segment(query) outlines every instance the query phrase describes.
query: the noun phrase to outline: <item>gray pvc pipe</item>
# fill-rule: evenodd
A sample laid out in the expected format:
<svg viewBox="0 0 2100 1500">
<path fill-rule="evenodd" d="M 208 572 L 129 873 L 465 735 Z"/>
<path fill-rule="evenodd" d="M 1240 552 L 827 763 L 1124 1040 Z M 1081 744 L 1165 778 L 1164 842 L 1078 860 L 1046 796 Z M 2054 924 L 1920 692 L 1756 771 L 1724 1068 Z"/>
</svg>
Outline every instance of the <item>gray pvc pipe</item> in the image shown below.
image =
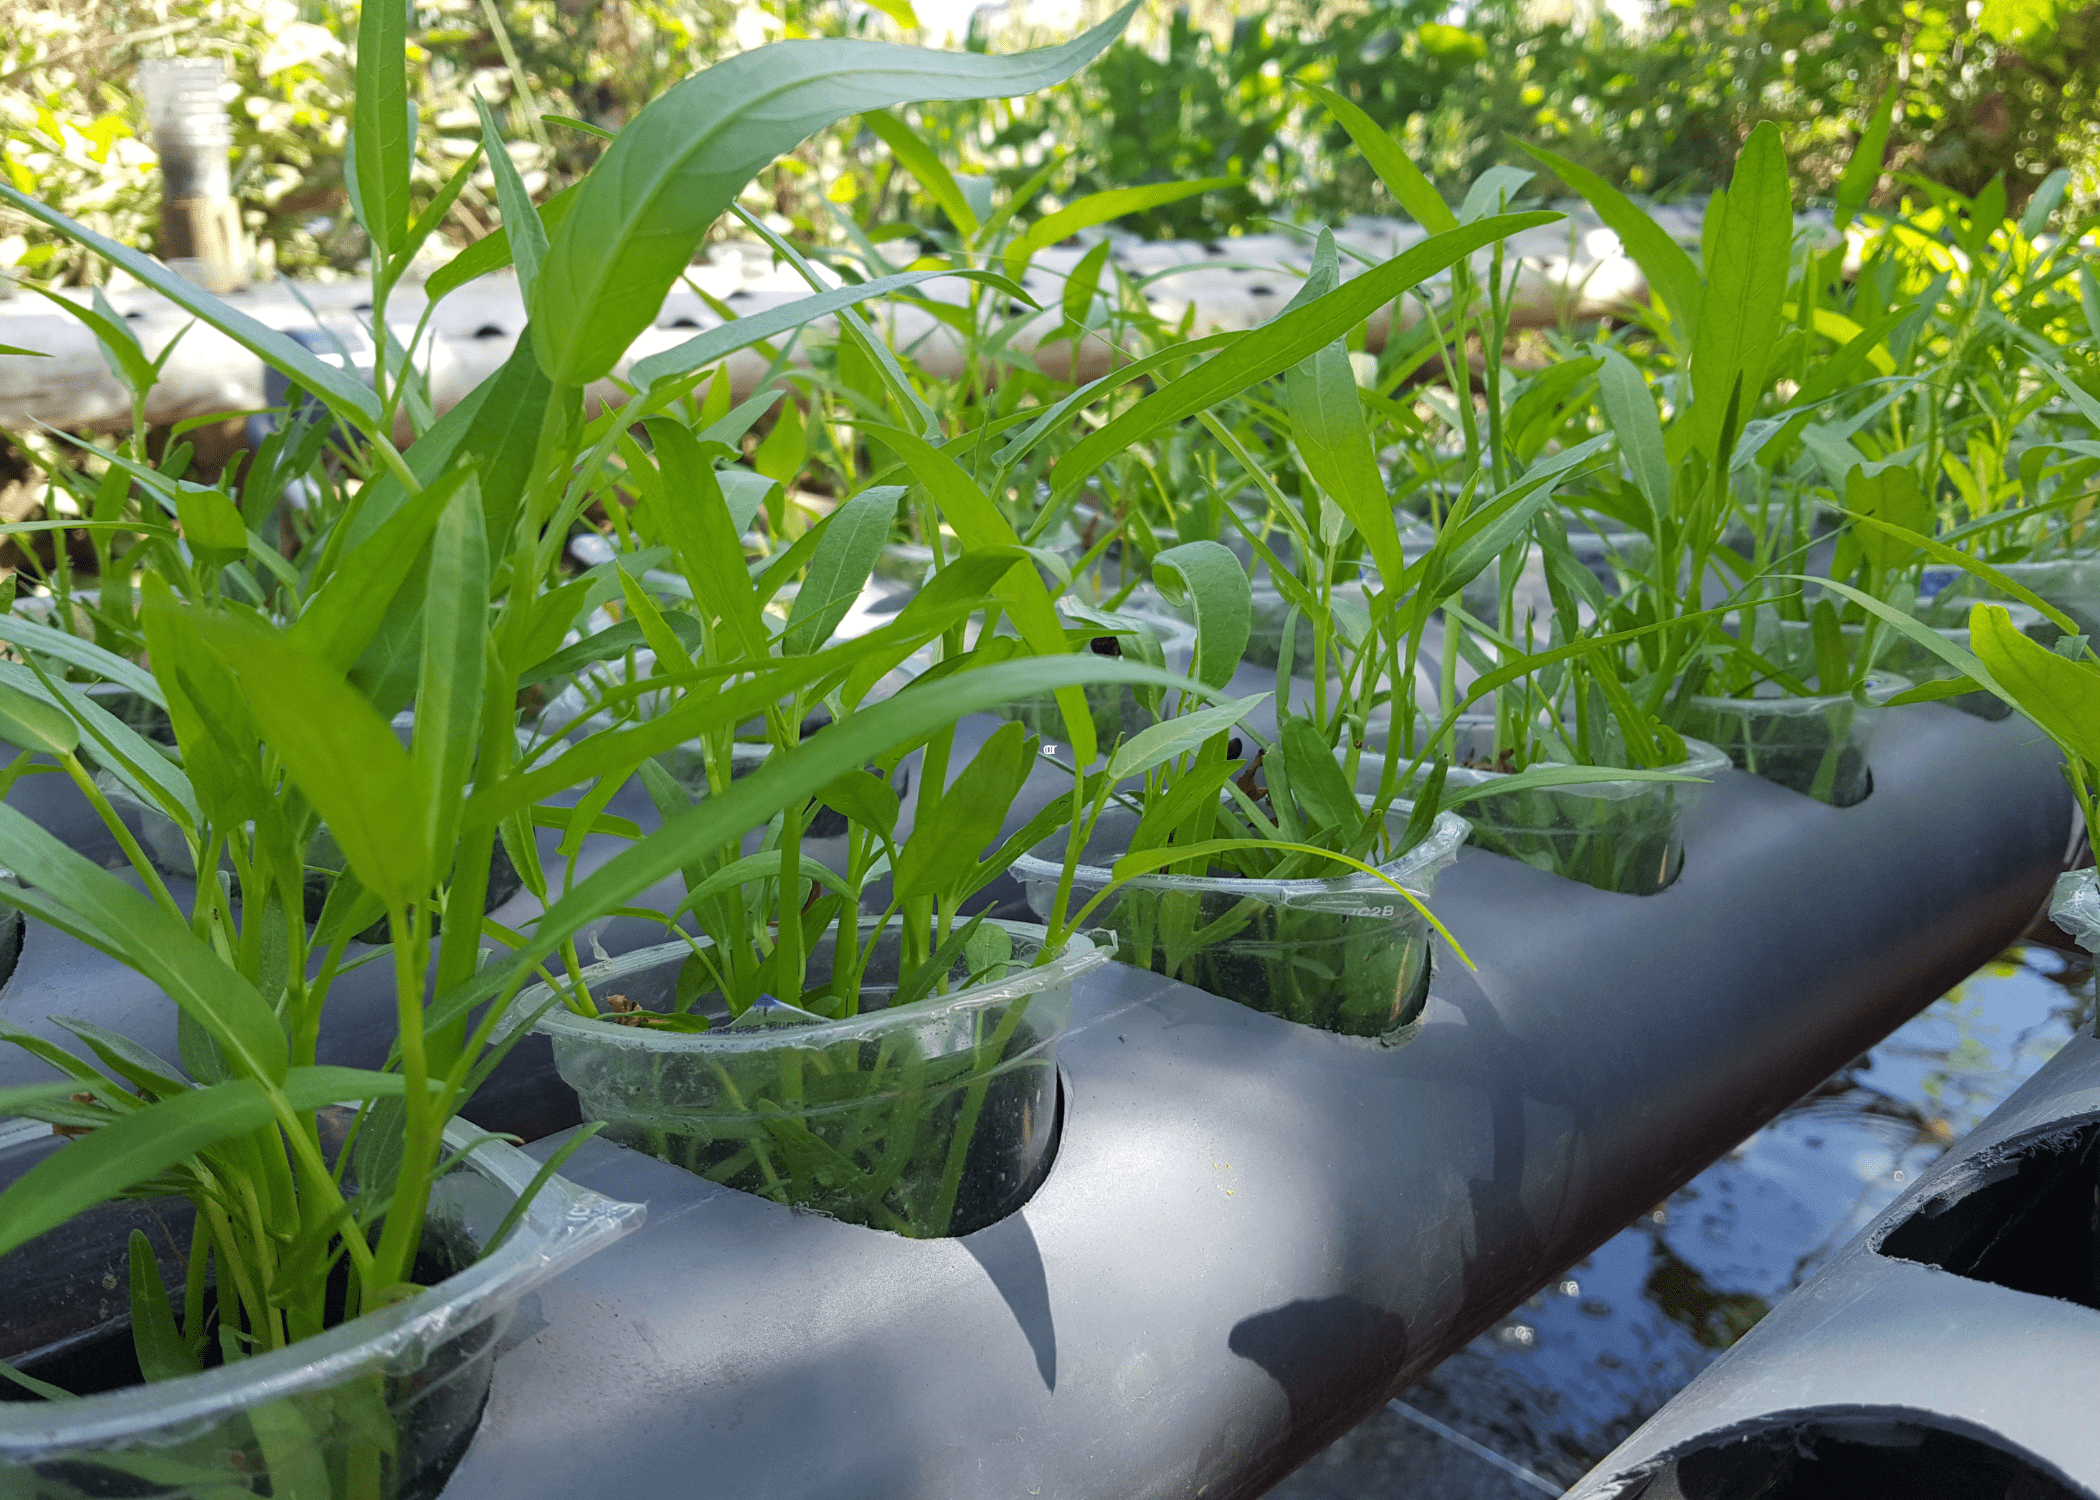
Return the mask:
<svg viewBox="0 0 2100 1500">
<path fill-rule="evenodd" d="M 820 1497 L 1238 1497 L 1258 1494 L 2016 937 L 2049 891 L 2071 814 L 2055 755 L 2022 720 L 1988 724 L 1930 705 L 1900 711 L 1876 749 L 1874 795 L 1842 812 L 1732 772 L 1715 785 L 1690 832 L 1684 876 L 1652 898 L 1605 894 L 1472 850 L 1447 874 L 1434 906 L 1480 963 L 1475 975 L 1443 955 L 1421 1033 L 1392 1051 L 1305 1029 L 1117 965 L 1082 985 L 1061 1060 L 1066 1085 L 1061 1150 L 1044 1186 L 1021 1212 L 964 1240 L 917 1242 L 788 1210 L 595 1141 L 564 1169 L 575 1181 L 651 1205 L 645 1229 L 536 1295 L 511 1333 L 482 1430 L 445 1500 L 572 1492 Z"/>
</svg>

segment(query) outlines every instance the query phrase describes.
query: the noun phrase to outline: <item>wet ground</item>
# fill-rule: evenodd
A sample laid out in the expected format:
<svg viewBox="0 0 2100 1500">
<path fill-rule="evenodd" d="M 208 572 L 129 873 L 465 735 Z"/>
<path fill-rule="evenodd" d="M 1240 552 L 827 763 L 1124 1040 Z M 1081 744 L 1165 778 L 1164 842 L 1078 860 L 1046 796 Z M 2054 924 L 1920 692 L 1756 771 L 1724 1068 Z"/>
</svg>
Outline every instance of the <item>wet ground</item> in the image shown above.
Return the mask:
<svg viewBox="0 0 2100 1500">
<path fill-rule="evenodd" d="M 1988 966 L 1586 1259 L 1420 1384 L 1270 1491 L 1272 1500 L 1536 1500 L 1574 1482 L 1886 1206 L 1903 1187 L 2041 1066 L 2090 1010 L 2090 971 L 2084 959 L 2029 945 Z"/>
</svg>

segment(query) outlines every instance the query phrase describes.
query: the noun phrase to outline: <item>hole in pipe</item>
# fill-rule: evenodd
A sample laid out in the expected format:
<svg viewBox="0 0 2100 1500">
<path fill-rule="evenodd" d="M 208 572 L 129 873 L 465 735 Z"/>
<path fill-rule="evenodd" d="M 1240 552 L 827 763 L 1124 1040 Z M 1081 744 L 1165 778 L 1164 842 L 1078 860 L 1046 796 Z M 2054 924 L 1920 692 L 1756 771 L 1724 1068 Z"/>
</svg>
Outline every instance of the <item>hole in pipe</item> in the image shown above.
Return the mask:
<svg viewBox="0 0 2100 1500">
<path fill-rule="evenodd" d="M 1900 1497 L 1909 1500 L 2073 1500 L 2078 1492 L 2025 1458 L 1968 1435 L 1864 1416 L 1790 1425 L 1745 1441 L 1733 1438 L 1680 1455 L 1628 1496 L 1626 1500 L 1860 1500 L 1864 1497 Z"/>
<path fill-rule="evenodd" d="M 2089 1122 L 2026 1145 L 1980 1167 L 1964 1192 L 1926 1202 L 1888 1234 L 1877 1248 L 1882 1255 L 1933 1266 L 1969 1279 L 2100 1309 L 2100 1231 L 2100 1122 Z"/>
</svg>

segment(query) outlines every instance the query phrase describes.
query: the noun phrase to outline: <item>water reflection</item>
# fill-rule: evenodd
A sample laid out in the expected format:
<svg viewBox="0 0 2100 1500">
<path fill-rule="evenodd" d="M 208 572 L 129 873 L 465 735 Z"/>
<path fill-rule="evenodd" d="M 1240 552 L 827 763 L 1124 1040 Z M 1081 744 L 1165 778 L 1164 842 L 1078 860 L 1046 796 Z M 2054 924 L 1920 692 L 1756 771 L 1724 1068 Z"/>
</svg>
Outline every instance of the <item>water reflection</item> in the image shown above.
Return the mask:
<svg viewBox="0 0 2100 1500">
<path fill-rule="evenodd" d="M 1916 1176 L 2031 1075 L 2091 1013 L 2091 972 L 2085 957 L 2030 944 L 1987 966 L 1599 1249 L 1405 1395 L 1406 1403 L 1555 1484 L 1571 1484 L 1881 1211 Z M 1540 1492 L 1393 1412 L 1369 1420 L 1269 1493 L 1278 1500 L 1533 1500 Z"/>
</svg>

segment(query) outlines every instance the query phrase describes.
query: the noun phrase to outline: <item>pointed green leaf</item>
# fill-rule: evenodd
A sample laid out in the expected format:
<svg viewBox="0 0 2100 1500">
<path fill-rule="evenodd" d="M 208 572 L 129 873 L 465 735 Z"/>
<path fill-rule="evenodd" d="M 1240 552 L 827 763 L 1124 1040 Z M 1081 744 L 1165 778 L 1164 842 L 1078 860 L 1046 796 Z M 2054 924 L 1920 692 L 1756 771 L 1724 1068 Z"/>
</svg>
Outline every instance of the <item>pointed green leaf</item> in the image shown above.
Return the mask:
<svg viewBox="0 0 2100 1500">
<path fill-rule="evenodd" d="M 106 361 L 118 377 L 134 395 L 142 395 L 155 384 L 156 375 L 152 362 L 145 355 L 136 337 L 122 321 L 106 312 L 107 304 L 97 295 L 101 306 L 85 306 L 49 290 L 30 284 L 28 288 L 85 325 L 94 333 Z"/>
<path fill-rule="evenodd" d="M 895 862 L 895 893 L 899 900 L 945 893 L 972 869 L 999 832 L 1013 800 L 1029 773 L 1032 747 L 1026 729 L 1019 722 L 1007 722 L 991 735 L 964 769 L 944 788 L 921 785 L 913 829 Z"/>
<path fill-rule="evenodd" d="M 1395 201 L 1425 229 L 1435 234 L 1457 228 L 1460 221 L 1429 181 L 1411 161 L 1399 144 L 1361 108 L 1328 88 L 1313 84 L 1301 84 L 1342 125 Z"/>
<path fill-rule="evenodd" d="M 867 489 L 844 503 L 831 519 L 793 603 L 782 640 L 783 652 L 803 655 L 824 645 L 861 593 L 894 527 L 897 505 L 907 490 L 901 486 L 884 486 Z"/>
<path fill-rule="evenodd" d="M 1019 277 L 1038 250 L 1064 240 L 1081 230 L 1209 191 L 1238 185 L 1239 178 L 1214 177 L 1112 189 L 1089 194 L 1038 221 L 1008 246 L 1004 255 L 1004 268 L 1008 277 Z"/>
<path fill-rule="evenodd" d="M 945 164 L 901 119 L 886 110 L 873 110 L 861 115 L 862 123 L 888 146 L 897 163 L 912 173 L 925 191 L 945 212 L 959 233 L 966 238 L 975 234 L 980 222 Z"/>
<path fill-rule="evenodd" d="M 1731 403 L 1738 406 L 1735 428 L 1738 434 L 1762 392 L 1771 350 L 1785 324 L 1781 311 L 1791 267 L 1793 211 L 1783 144 L 1777 127 L 1767 120 L 1755 129 L 1740 154 L 1722 209 L 1723 217 L 1707 267 L 1692 355 L 1692 441 L 1702 453 L 1717 452 Z"/>
<path fill-rule="evenodd" d="M 1110 781 L 1121 782 L 1145 774 L 1172 759 L 1192 751 L 1207 740 L 1239 724 L 1251 712 L 1272 696 L 1265 692 L 1170 718 L 1149 726 L 1122 742 L 1113 753 L 1108 771 Z"/>
<path fill-rule="evenodd" d="M 1252 596 L 1250 580 L 1237 558 L 1219 541 L 1202 540 L 1183 543 L 1158 553 L 1153 560 L 1153 578 L 1169 602 L 1189 609 L 1197 632 L 1197 647 L 1192 676 L 1214 688 L 1223 688 L 1237 671 L 1252 631 Z"/>
<path fill-rule="evenodd" d="M 0 678 L 0 740 L 19 749 L 59 757 L 71 754 L 78 747 L 79 726 L 62 708 L 18 688 L 4 678 Z"/>
<path fill-rule="evenodd" d="M 1598 344 L 1600 393 L 1606 417 L 1636 486 L 1648 505 L 1657 530 L 1670 512 L 1670 470 L 1661 422 L 1654 398 L 1639 370 L 1617 349 Z"/>
<path fill-rule="evenodd" d="M 351 130 L 346 163 L 352 199 L 379 258 L 389 257 L 404 242 L 410 218 L 410 167 L 413 106 L 408 96 L 405 65 L 408 34 L 407 0 L 364 0 L 360 8 Z"/>
<path fill-rule="evenodd" d="M 1885 88 L 1836 186 L 1834 193 L 1834 227 L 1841 233 L 1866 204 L 1878 183 L 1883 170 L 1883 160 L 1892 125 L 1898 88 L 1892 84 Z"/>
<path fill-rule="evenodd" d="M 197 287 L 150 257 L 115 242 L 30 197 L 4 182 L 0 182 L 0 198 L 52 229 L 81 244 L 234 340 L 297 384 L 319 397 L 333 412 L 369 432 L 375 431 L 381 416 L 380 403 L 368 385 L 289 338 Z"/>
<path fill-rule="evenodd" d="M 386 719 L 345 681 L 343 674 L 282 631 L 227 615 L 192 611 L 191 624 L 238 677 L 262 737 L 284 762 L 287 773 L 323 818 L 361 884 L 397 908 L 429 895 L 433 879 L 432 851 L 426 839 L 432 816 L 423 780 Z"/>
<path fill-rule="evenodd" d="M 423 616 L 424 632 L 411 753 L 429 820 L 425 834 L 434 872 L 451 868 L 455 833 L 464 794 L 472 777 L 482 723 L 490 625 L 489 564 L 480 496 L 470 473 L 439 517 L 431 538 Z"/>
<path fill-rule="evenodd" d="M 88 1133 L 37 1164 L 0 1195 L 0 1254 L 6 1253 L 92 1207 L 216 1144 L 250 1133 L 272 1122 L 273 1109 L 264 1088 L 253 1079 L 243 1078 L 209 1088 L 188 1091 Z"/>
<path fill-rule="evenodd" d="M 149 1382 L 163 1381 L 198 1372 L 202 1367 L 197 1355 L 179 1333 L 169 1295 L 150 1241 L 142 1230 L 131 1231 L 128 1248 L 131 1325 L 134 1348 L 143 1377 Z"/>
<path fill-rule="evenodd" d="M 701 333 L 680 344 L 636 362 L 630 369 L 630 380 L 645 390 L 659 381 L 708 367 L 733 353 L 851 307 L 941 278 L 958 278 L 984 285 L 1005 296 L 1030 303 L 1029 293 L 1007 277 L 988 270 L 942 269 L 904 272 L 819 293 L 785 304 L 755 311 Z M 779 399 L 777 393 L 762 393 L 745 406 Z"/>
<path fill-rule="evenodd" d="M 474 241 L 428 277 L 424 285 L 426 295 L 432 304 L 461 286 L 513 263 L 513 254 L 507 230 L 499 229 Z M 537 206 L 536 213 L 544 235 L 550 237 L 575 205 L 579 182 L 561 190 Z M 518 347 L 530 359 L 531 339 L 521 337 Z M 531 366 L 538 373 L 538 365 L 535 358 Z"/>
<path fill-rule="evenodd" d="M 60 925 L 144 975 L 204 1026 L 245 1076 L 282 1079 L 289 1053 L 280 1022 L 256 989 L 176 915 L 116 875 L 93 865 L 13 808 L 0 804 L 0 864 L 18 873 L 26 886 L 0 885 L 0 900 Z"/>
<path fill-rule="evenodd" d="M 1346 345 L 1336 340 L 1288 372 L 1285 383 L 1286 406 L 1291 422 L 1291 433 L 1308 470 L 1324 496 L 1342 511 L 1365 539 L 1377 566 L 1386 578 L 1398 579 L 1406 566 L 1390 497 L 1374 451 Z"/>
<path fill-rule="evenodd" d="M 895 428 L 870 425 L 862 428 L 863 436 L 894 449 L 926 489 L 967 549 L 1018 545 L 1019 538 L 1008 520 L 984 491 L 953 458 L 917 436 Z M 1058 655 L 1068 650 L 1064 630 L 1042 578 L 1033 568 L 1014 568 L 1004 575 L 994 591 L 1005 603 L 1020 636 L 1040 656 Z M 1080 766 L 1091 764 L 1098 751 L 1092 718 L 1082 691 L 1068 686 L 1056 694 Z"/>
<path fill-rule="evenodd" d="M 1528 153 L 1548 166 L 1555 174 L 1582 196 L 1618 237 L 1628 256 L 1641 268 L 1652 294 L 1661 296 L 1670 320 L 1689 338 L 1693 333 L 1702 291 L 1702 279 L 1690 256 L 1643 211 L 1599 176 L 1565 158 L 1538 147 L 1519 143 Z"/>
<path fill-rule="evenodd" d="M 842 117 L 913 100 L 971 99 L 1028 93 L 1070 76 L 1118 36 L 1135 9 L 1133 4 L 1065 46 L 1007 57 L 926 51 L 852 40 L 790 41 L 739 54 L 670 88 L 626 125 L 578 188 L 578 209 L 554 232 L 531 307 L 534 342 L 541 366 L 557 386 L 579 385 L 604 375 L 661 310 L 663 300 L 709 228 L 757 172 L 810 135 Z"/>
<path fill-rule="evenodd" d="M 531 308 L 533 291 L 549 242 L 545 225 L 535 211 L 529 195 L 503 141 L 501 132 L 484 98 L 477 91 L 473 94 L 481 125 L 483 147 L 489 159 L 522 299 Z"/>
</svg>

